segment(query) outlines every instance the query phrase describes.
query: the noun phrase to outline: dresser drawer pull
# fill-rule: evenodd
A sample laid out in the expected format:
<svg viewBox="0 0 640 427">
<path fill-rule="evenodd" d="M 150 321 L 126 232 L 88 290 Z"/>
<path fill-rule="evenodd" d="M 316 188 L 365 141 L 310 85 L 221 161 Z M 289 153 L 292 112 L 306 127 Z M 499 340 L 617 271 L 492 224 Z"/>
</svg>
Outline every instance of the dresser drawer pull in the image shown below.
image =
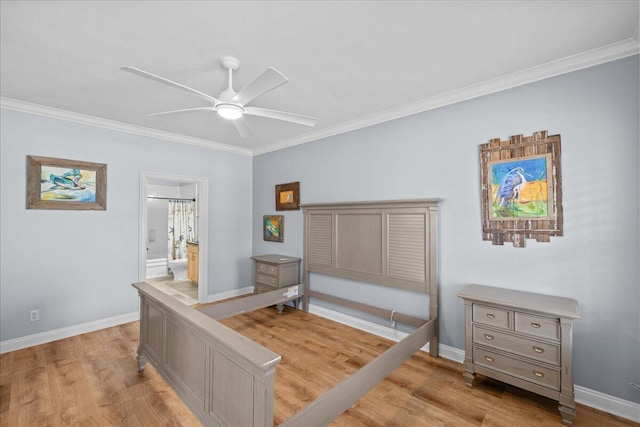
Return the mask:
<svg viewBox="0 0 640 427">
<path fill-rule="evenodd" d="M 536 370 L 533 371 L 533 372 L 535 376 L 539 378 L 543 378 L 545 374 L 544 373 L 544 372 Z"/>
<path fill-rule="evenodd" d="M 490 341 L 494 339 L 494 336 L 493 336 L 489 334 L 484 334 L 484 337 L 485 339 Z"/>
<path fill-rule="evenodd" d="M 539 353 L 544 353 L 544 348 L 536 346 L 531 347 L 533 348 L 534 352 Z"/>
<path fill-rule="evenodd" d="M 494 360 L 494 358 L 486 355 L 484 357 L 487 362 L 493 362 Z"/>
<path fill-rule="evenodd" d="M 540 324 L 535 322 L 531 322 L 531 326 L 534 328 L 538 329 L 542 326 Z"/>
<path fill-rule="evenodd" d="M 495 317 L 495 315 L 491 313 L 488 313 L 486 314 L 487 318 L 492 319 L 496 318 Z"/>
</svg>

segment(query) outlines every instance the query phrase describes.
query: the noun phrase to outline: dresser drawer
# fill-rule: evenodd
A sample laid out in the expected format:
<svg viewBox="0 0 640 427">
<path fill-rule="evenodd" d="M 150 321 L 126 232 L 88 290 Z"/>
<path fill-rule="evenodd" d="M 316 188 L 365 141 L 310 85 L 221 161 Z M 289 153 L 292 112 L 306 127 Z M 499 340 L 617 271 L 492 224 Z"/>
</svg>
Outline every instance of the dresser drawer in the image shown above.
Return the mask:
<svg viewBox="0 0 640 427">
<path fill-rule="evenodd" d="M 272 291 L 278 289 L 278 288 L 262 284 L 256 284 L 254 288 L 254 293 L 258 294 L 261 293 Z"/>
<path fill-rule="evenodd" d="M 473 342 L 481 344 L 485 346 L 499 349 L 556 365 L 560 366 L 560 349 L 558 345 L 551 344 L 535 341 L 505 333 L 474 325 L 473 328 Z"/>
<path fill-rule="evenodd" d="M 510 317 L 511 311 L 507 310 L 483 305 L 477 304 L 473 304 L 473 321 L 479 323 L 489 325 L 506 329 L 510 329 Z"/>
<path fill-rule="evenodd" d="M 275 276 L 279 275 L 278 274 L 278 267 L 270 264 L 260 263 L 259 262 L 255 264 L 256 273 L 260 273 Z"/>
<path fill-rule="evenodd" d="M 507 356 L 479 347 L 474 346 L 473 353 L 474 363 L 516 377 L 556 390 L 560 390 L 560 373 L 559 369 L 553 369 Z"/>
<path fill-rule="evenodd" d="M 277 278 L 260 274 L 256 274 L 255 280 L 256 284 L 256 285 L 261 284 L 267 285 L 269 286 L 276 287 L 278 286 L 278 282 Z"/>
<path fill-rule="evenodd" d="M 555 318 L 550 318 L 515 312 L 515 330 L 524 333 L 531 335 L 555 340 L 559 340 L 559 320 Z"/>
</svg>

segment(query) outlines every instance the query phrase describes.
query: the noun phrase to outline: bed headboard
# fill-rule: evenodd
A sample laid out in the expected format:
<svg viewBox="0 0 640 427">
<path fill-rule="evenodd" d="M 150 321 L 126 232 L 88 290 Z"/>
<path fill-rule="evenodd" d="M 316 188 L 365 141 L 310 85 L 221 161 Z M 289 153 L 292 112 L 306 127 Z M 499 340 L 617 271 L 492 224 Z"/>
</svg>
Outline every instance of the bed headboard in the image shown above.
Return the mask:
<svg viewBox="0 0 640 427">
<path fill-rule="evenodd" d="M 438 206 L 441 199 L 417 199 L 409 200 L 310 204 L 302 205 L 304 216 L 304 281 L 308 284 L 308 273 L 313 272 L 417 292 L 430 294 L 430 318 L 437 318 L 437 295 L 438 283 L 437 266 Z"/>
</svg>

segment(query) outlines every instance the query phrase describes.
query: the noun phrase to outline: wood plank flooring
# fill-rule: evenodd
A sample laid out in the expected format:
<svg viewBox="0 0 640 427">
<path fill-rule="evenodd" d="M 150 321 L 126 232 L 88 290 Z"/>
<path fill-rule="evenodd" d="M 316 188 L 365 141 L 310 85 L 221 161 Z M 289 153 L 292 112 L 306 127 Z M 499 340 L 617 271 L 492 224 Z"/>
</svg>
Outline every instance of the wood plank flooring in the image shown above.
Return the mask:
<svg viewBox="0 0 640 427">
<path fill-rule="evenodd" d="M 135 357 L 138 340 L 138 321 L 50 343 L 0 355 L 0 426 L 198 426 L 199 422 L 150 365 L 139 374 Z M 331 426 L 561 426 L 561 419 L 555 402 L 490 379 L 481 379 L 470 389 L 464 385 L 461 365 L 444 359 L 436 359 L 420 351 L 334 422 Z M 271 307 L 228 319 L 222 322 L 283 356 L 276 370 L 275 389 L 275 425 L 279 424 L 392 345 L 390 341 L 328 320 L 287 307 L 281 317 Z M 578 404 L 575 426 L 636 426 L 640 425 Z"/>
</svg>

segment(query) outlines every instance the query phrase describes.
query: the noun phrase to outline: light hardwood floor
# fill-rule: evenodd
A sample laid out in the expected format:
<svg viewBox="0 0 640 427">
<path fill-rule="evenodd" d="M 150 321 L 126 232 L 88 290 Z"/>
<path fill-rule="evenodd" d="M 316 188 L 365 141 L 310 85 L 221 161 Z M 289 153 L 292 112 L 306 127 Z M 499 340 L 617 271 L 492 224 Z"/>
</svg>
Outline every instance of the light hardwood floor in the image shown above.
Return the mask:
<svg viewBox="0 0 640 427">
<path fill-rule="evenodd" d="M 138 322 L 128 324 L 0 355 L 0 426 L 107 426 L 186 426 L 199 425 L 198 421 L 149 364 L 144 373 L 138 373 L 135 357 L 138 338 Z M 333 423 L 335 426 L 561 426 L 561 420 L 555 402 L 489 379 L 480 380 L 470 389 L 464 385 L 462 365 L 443 359 L 435 359 L 420 351 Z M 392 345 L 390 341 L 287 307 L 281 317 L 271 307 L 228 319 L 223 323 L 282 355 L 282 361 L 277 367 L 275 383 L 275 425 L 279 424 Z M 637 424 L 579 405 L 574 426 L 639 426 Z"/>
</svg>

